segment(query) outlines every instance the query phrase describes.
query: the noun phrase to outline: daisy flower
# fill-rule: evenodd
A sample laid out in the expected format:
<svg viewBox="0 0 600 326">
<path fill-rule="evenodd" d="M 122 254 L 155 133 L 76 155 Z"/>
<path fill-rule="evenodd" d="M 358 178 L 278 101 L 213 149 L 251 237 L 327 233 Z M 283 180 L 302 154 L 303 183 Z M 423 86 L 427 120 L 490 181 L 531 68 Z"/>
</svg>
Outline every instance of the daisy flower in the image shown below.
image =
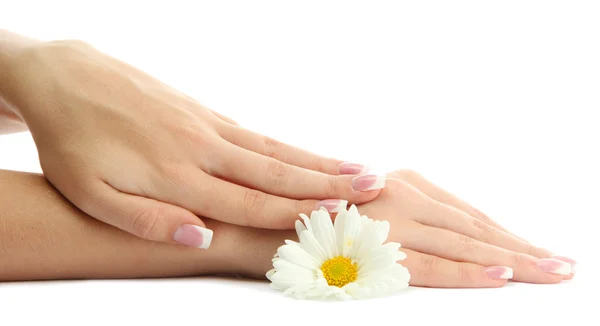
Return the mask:
<svg viewBox="0 0 600 326">
<path fill-rule="evenodd" d="M 410 277 L 409 271 L 396 261 L 403 260 L 407 256 L 399 250 L 401 244 L 393 242 L 384 243 L 388 236 L 390 226 L 387 221 L 376 221 L 360 215 L 357 209 L 353 204 L 349 210 L 342 208 L 333 224 L 329 213 L 323 208 L 312 212 L 311 217 L 301 214 L 302 221 L 296 221 L 295 227 L 300 242 L 288 240 L 277 251 L 273 260 L 274 268 L 265 274 L 271 282 L 271 287 L 300 299 L 323 299 L 332 298 L 346 300 L 380 296 L 406 288 Z"/>
</svg>

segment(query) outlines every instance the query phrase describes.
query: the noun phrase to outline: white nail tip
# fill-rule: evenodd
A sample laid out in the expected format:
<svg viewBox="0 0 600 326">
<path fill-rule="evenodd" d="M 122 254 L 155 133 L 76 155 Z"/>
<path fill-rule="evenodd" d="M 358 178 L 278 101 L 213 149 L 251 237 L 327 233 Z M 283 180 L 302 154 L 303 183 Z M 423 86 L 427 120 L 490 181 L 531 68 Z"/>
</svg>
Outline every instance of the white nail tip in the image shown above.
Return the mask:
<svg viewBox="0 0 600 326">
<path fill-rule="evenodd" d="M 374 184 L 364 190 L 365 191 L 373 190 L 382 189 L 385 187 L 386 177 L 384 176 L 377 176 Z"/>
<path fill-rule="evenodd" d="M 197 248 L 203 249 L 207 249 L 211 244 L 213 236 L 213 231 L 209 229 L 196 226 L 197 230 L 202 234 L 202 244 Z"/>
<path fill-rule="evenodd" d="M 540 268 L 545 271 L 545 272 L 550 273 L 562 275 L 570 275 L 572 270 L 572 265 L 566 262 L 554 259 L 541 259 L 540 262 L 541 263 L 546 266 Z"/>
<path fill-rule="evenodd" d="M 512 279 L 513 277 L 513 269 L 507 267 L 503 273 L 498 277 L 501 279 Z"/>
<path fill-rule="evenodd" d="M 347 207 L 348 201 L 346 200 L 339 200 L 339 203 L 335 208 L 328 210 L 330 213 L 337 213 L 341 211 L 346 209 Z"/>
<path fill-rule="evenodd" d="M 371 169 L 371 168 L 367 166 L 363 166 L 363 167 L 359 173 L 359 175 L 363 175 L 368 174 L 368 173 Z"/>
</svg>

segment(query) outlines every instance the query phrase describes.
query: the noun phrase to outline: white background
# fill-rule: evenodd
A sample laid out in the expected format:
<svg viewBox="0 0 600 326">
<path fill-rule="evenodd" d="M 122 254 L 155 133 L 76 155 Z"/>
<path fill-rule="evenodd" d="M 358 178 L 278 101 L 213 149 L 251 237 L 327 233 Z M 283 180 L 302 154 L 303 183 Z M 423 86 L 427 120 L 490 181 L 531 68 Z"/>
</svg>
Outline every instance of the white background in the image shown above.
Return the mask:
<svg viewBox="0 0 600 326">
<path fill-rule="evenodd" d="M 384 171 L 410 167 L 464 198 L 531 242 L 579 260 L 576 279 L 556 285 L 533 285 L 513 283 L 499 290 L 447 290 L 414 288 L 396 297 L 339 304 L 295 301 L 269 290 L 267 283 L 209 278 L 164 280 L 15 283 L 0 284 L 0 325 L 51 324 L 212 325 L 232 322 L 289 325 L 304 323 L 343 325 L 359 323 L 411 324 L 448 323 L 493 325 L 511 323 L 598 325 L 597 308 L 598 238 L 600 163 L 598 156 L 600 137 L 600 10 L 598 1 L 419 1 L 369 2 L 291 1 L 133 2 L 87 1 L 0 1 L 0 27 L 41 39 L 79 38 L 110 54 L 143 69 L 247 127 L 319 153 L 368 164 Z M 0 168 L 40 172 L 34 145 L 28 133 L 0 137 Z"/>
</svg>

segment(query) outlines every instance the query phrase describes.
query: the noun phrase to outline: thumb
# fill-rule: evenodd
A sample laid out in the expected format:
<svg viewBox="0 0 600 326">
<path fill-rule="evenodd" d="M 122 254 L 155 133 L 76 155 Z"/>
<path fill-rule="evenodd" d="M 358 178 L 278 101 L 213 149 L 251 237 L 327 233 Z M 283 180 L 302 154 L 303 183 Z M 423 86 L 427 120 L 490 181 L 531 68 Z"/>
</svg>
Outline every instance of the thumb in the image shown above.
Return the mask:
<svg viewBox="0 0 600 326">
<path fill-rule="evenodd" d="M 204 223 L 194 214 L 183 208 L 149 198 L 123 193 L 100 181 L 93 191 L 95 199 L 91 205 L 87 205 L 86 213 L 104 222 L 144 239 L 154 241 L 169 243 L 176 243 L 187 246 L 207 249 L 212 242 L 213 231 L 206 228 Z"/>
</svg>

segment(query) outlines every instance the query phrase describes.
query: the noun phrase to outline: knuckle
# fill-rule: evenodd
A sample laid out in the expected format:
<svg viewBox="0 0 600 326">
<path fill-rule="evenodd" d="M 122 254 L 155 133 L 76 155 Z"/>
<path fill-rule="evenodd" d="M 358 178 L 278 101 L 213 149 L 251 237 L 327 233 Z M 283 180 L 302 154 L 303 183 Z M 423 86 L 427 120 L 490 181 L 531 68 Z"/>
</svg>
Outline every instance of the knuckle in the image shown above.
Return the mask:
<svg viewBox="0 0 600 326">
<path fill-rule="evenodd" d="M 204 132 L 202 130 L 199 126 L 191 125 L 183 125 L 176 128 L 178 129 L 177 133 L 183 140 L 187 141 L 195 146 L 200 146 L 204 147 L 211 143 L 210 142 L 208 135 Z"/>
<path fill-rule="evenodd" d="M 57 51 L 61 51 L 59 53 L 64 55 L 75 54 L 75 53 L 79 54 L 80 51 L 86 49 L 93 48 L 91 45 L 81 40 L 75 39 L 66 39 L 64 40 L 56 40 L 48 42 L 43 47 L 44 49 L 48 49 Z"/>
<path fill-rule="evenodd" d="M 476 234 L 476 239 L 478 239 L 485 242 L 490 242 L 494 231 L 492 227 L 486 223 L 476 218 L 472 218 L 471 222 L 473 227 L 474 227 Z"/>
<path fill-rule="evenodd" d="M 398 179 L 386 179 L 385 191 L 379 196 L 387 196 L 392 198 L 394 202 L 401 201 L 416 203 L 422 202 L 421 198 L 417 197 L 418 192 L 415 188 L 406 182 Z"/>
<path fill-rule="evenodd" d="M 274 158 L 278 150 L 281 146 L 280 142 L 272 138 L 267 136 L 263 136 L 263 152 L 266 156 Z"/>
<path fill-rule="evenodd" d="M 411 190 L 411 186 L 404 181 L 399 179 L 389 179 L 387 180 L 386 181 L 386 189 L 388 189 L 392 190 L 396 193 L 405 193 Z"/>
<path fill-rule="evenodd" d="M 298 216 L 298 214 L 303 213 L 309 215 L 312 211 L 316 209 L 317 203 L 314 202 L 316 201 L 308 200 L 294 200 L 294 204 L 289 206 L 291 206 L 291 210 L 289 215 L 294 217 L 294 220 L 296 220 Z"/>
<path fill-rule="evenodd" d="M 285 185 L 287 180 L 291 173 L 291 167 L 290 165 L 274 159 L 270 159 L 267 164 L 267 177 L 266 179 L 270 186 L 280 187 Z"/>
<path fill-rule="evenodd" d="M 321 172 L 325 172 L 326 170 L 326 159 L 318 155 L 317 155 L 314 160 L 314 166 L 315 170 Z"/>
<path fill-rule="evenodd" d="M 527 259 L 526 258 L 524 254 L 517 252 L 512 252 L 512 254 L 510 260 L 511 265 L 508 266 L 511 267 L 515 267 L 521 265 L 526 262 Z"/>
<path fill-rule="evenodd" d="M 472 272 L 468 267 L 463 265 L 459 265 L 457 268 L 457 277 L 460 283 L 463 284 L 467 284 L 471 283 L 474 279 L 474 277 Z"/>
<path fill-rule="evenodd" d="M 259 191 L 252 189 L 248 189 L 244 196 L 244 220 L 246 225 L 253 226 L 258 226 L 264 223 L 264 210 L 266 205 L 267 199 L 267 195 Z"/>
<path fill-rule="evenodd" d="M 421 276 L 422 276 L 425 281 L 429 280 L 434 276 L 435 264 L 435 260 L 433 256 L 425 255 L 421 255 L 419 263 Z"/>
<path fill-rule="evenodd" d="M 408 182 L 415 181 L 423 178 L 422 177 L 418 172 L 408 169 L 402 169 L 404 170 L 400 170 L 393 172 L 394 176 L 402 180 L 404 180 Z"/>
<path fill-rule="evenodd" d="M 326 176 L 327 180 L 325 186 L 326 195 L 333 198 L 338 197 L 344 197 L 340 195 L 343 193 L 342 182 L 340 181 L 342 181 L 339 177 L 332 175 Z"/>
<path fill-rule="evenodd" d="M 131 227 L 134 234 L 141 238 L 150 240 L 154 229 L 159 220 L 165 215 L 163 209 L 157 206 L 153 207 L 146 207 L 136 212 L 132 218 L 132 222 Z"/>
<path fill-rule="evenodd" d="M 158 180 L 166 180 L 170 184 L 177 188 L 184 187 L 187 183 L 186 173 L 184 173 L 184 167 L 178 164 L 171 162 L 163 162 L 158 164 L 158 175 L 159 173 Z"/>
<path fill-rule="evenodd" d="M 531 243 L 527 243 L 525 253 L 526 253 L 532 256 L 537 257 L 539 256 L 539 252 L 537 248 L 533 245 Z"/>
<path fill-rule="evenodd" d="M 465 236 L 461 234 L 457 234 L 458 253 L 462 257 L 469 256 L 469 254 L 473 252 L 475 245 L 476 241 L 472 238 Z"/>
</svg>

